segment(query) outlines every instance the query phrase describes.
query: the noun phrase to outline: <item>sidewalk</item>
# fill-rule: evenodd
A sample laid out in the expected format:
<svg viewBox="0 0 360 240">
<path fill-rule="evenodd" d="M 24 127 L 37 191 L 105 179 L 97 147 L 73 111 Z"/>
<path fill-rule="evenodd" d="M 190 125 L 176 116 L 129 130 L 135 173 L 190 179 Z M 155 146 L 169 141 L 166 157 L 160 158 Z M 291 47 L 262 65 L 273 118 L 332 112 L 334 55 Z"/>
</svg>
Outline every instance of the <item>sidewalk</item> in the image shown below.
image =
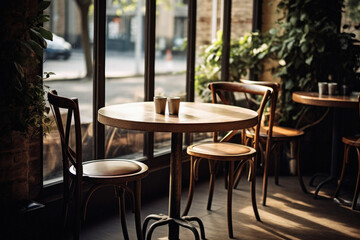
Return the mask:
<svg viewBox="0 0 360 240">
<path fill-rule="evenodd" d="M 48 59 L 43 63 L 43 72 L 52 72 L 56 73 L 44 81 L 83 79 L 86 73 L 86 69 L 84 56 L 81 50 L 74 49 L 71 56 L 68 60 L 54 60 Z M 108 51 L 106 54 L 105 66 L 106 78 L 120 78 L 138 76 L 144 74 L 144 57 L 138 62 L 135 61 L 134 53 L 130 52 L 124 52 Z M 155 74 L 170 74 L 182 72 L 185 72 L 186 68 L 186 55 L 166 56 L 157 56 L 155 60 Z"/>
<path fill-rule="evenodd" d="M 49 81 L 45 82 L 45 85 L 49 86 L 50 89 L 56 89 L 59 95 L 62 95 L 68 97 L 77 97 L 79 100 L 80 113 L 82 122 L 92 122 L 93 85 L 92 81 L 85 80 L 69 81 Z M 144 77 L 138 77 L 120 78 L 107 80 L 105 85 L 106 99 L 105 103 L 106 105 L 130 102 L 141 101 L 144 99 Z M 159 94 L 169 96 L 181 96 L 185 94 L 186 76 L 184 72 L 183 74 L 171 75 L 160 75 L 155 77 L 155 95 Z"/>
</svg>

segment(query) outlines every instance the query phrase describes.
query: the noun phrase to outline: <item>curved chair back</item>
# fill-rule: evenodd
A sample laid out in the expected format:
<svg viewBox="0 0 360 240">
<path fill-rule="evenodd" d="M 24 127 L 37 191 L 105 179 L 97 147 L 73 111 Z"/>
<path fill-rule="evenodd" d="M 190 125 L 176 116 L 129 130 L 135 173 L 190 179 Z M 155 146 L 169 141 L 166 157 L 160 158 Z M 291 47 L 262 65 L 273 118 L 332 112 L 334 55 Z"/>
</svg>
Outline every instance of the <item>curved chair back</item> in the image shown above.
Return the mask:
<svg viewBox="0 0 360 240">
<path fill-rule="evenodd" d="M 241 79 L 240 82 L 246 84 L 264 86 L 269 87 L 273 90 L 271 98 L 271 103 L 268 127 L 266 149 L 266 157 L 271 154 L 270 153 L 270 149 L 273 133 L 273 128 L 275 120 L 276 105 L 277 105 L 278 94 L 280 90 L 280 84 L 275 82 L 258 81 L 246 80 Z"/>
<path fill-rule="evenodd" d="M 223 104 L 229 104 L 229 102 L 226 98 L 226 93 L 233 93 L 237 92 L 250 94 L 262 97 L 259 107 L 257 110 L 258 114 L 258 123 L 255 128 L 254 140 L 252 144 L 255 149 L 258 149 L 258 146 L 260 127 L 263 114 L 266 104 L 272 96 L 273 91 L 271 88 L 264 86 L 254 85 L 235 82 L 216 82 L 208 84 L 211 90 L 212 94 L 212 99 L 213 103 L 218 103 L 217 95 Z M 227 141 L 231 139 L 239 130 L 233 130 L 226 135 L 221 141 Z M 218 134 L 214 133 L 214 141 L 217 141 L 217 135 Z"/>
<path fill-rule="evenodd" d="M 81 182 L 82 174 L 83 176 L 82 155 L 81 128 L 78 101 L 76 98 L 72 99 L 59 96 L 55 90 L 51 90 L 48 94 L 48 100 L 50 104 L 59 133 L 61 141 L 63 162 L 63 166 L 64 182 L 65 186 L 68 186 L 69 172 L 69 168 L 72 164 L 76 169 L 76 173 L 77 183 Z M 75 132 L 75 149 L 70 144 L 70 140 L 71 126 L 72 120 L 74 120 Z M 67 111 L 66 118 L 64 123 L 62 116 L 60 112 L 61 108 Z M 79 188 L 82 184 L 77 184 Z"/>
</svg>

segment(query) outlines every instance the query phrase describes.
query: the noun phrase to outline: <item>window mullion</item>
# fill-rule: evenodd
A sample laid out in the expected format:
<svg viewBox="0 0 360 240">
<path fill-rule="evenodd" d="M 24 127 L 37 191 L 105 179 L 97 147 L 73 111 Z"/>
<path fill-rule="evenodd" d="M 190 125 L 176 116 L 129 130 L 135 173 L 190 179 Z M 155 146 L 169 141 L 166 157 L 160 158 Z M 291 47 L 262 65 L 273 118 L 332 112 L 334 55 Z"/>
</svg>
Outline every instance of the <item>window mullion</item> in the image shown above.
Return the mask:
<svg viewBox="0 0 360 240">
<path fill-rule="evenodd" d="M 106 31 L 105 33 L 106 25 L 106 1 L 100 0 L 95 0 L 94 15 L 94 45 L 93 64 L 94 68 L 93 91 L 93 124 L 94 150 L 93 155 L 95 159 L 104 158 L 105 156 L 105 127 L 97 121 L 97 113 L 99 109 L 105 106 L 105 41 Z"/>
<path fill-rule="evenodd" d="M 156 44 L 155 40 L 156 26 L 156 0 L 146 0 L 145 33 L 145 70 L 144 93 L 144 101 L 152 101 L 154 94 L 154 88 L 155 81 L 154 83 L 155 63 L 155 48 Z M 153 159 L 154 151 L 154 133 L 144 133 L 144 155 L 149 159 Z"/>
</svg>

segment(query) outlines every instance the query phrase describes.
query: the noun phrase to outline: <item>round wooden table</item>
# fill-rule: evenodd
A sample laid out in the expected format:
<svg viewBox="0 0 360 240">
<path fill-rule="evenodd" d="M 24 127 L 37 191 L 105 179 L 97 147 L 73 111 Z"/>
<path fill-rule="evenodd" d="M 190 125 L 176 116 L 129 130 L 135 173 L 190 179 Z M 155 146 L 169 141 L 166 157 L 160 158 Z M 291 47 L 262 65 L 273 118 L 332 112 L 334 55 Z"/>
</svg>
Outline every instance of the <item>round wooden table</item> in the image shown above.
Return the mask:
<svg viewBox="0 0 360 240">
<path fill-rule="evenodd" d="M 181 102 L 180 105 L 179 115 L 169 115 L 167 112 L 163 115 L 155 113 L 153 102 L 137 102 L 109 106 L 99 109 L 98 114 L 98 121 L 104 125 L 108 125 L 113 127 L 150 132 L 172 132 L 171 143 L 170 174 L 169 205 L 169 214 L 166 218 L 154 216 L 149 218 L 158 219 L 158 225 L 169 224 L 169 239 L 179 239 L 179 225 L 189 228 L 186 222 L 188 220 L 195 220 L 202 226 L 201 220 L 194 217 L 180 217 L 181 188 L 182 168 L 181 156 L 182 150 L 182 133 L 191 132 L 201 132 L 224 131 L 247 128 L 256 125 L 258 116 L 257 112 L 247 109 L 233 106 L 219 104 L 205 103 Z"/>
<path fill-rule="evenodd" d="M 332 181 L 337 179 L 339 151 L 339 144 L 341 144 L 342 131 L 343 125 L 341 119 L 341 108 L 353 108 L 357 109 L 359 104 L 357 96 L 335 96 L 323 95 L 319 96 L 318 92 L 293 92 L 292 97 L 293 101 L 299 103 L 312 106 L 328 107 L 332 108 L 333 115 L 332 124 L 332 144 L 330 176 L 323 181 L 318 184 L 316 188 L 314 193 L 314 197 L 316 198 L 321 187 L 326 184 Z M 314 177 L 310 181 L 310 185 L 313 181 Z"/>
<path fill-rule="evenodd" d="M 314 106 L 328 107 L 343 108 L 357 108 L 358 106 L 358 101 L 357 96 L 333 96 L 325 95 L 319 96 L 318 92 L 294 92 L 292 96 L 293 101 L 303 104 Z"/>
</svg>

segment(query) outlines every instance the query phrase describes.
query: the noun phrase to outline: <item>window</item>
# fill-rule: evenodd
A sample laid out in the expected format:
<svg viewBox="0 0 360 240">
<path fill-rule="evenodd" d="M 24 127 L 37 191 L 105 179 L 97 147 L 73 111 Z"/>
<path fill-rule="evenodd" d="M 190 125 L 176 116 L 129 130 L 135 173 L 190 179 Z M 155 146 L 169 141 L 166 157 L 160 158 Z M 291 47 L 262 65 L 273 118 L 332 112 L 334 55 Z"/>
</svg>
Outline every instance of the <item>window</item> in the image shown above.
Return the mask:
<svg viewBox="0 0 360 240">
<path fill-rule="evenodd" d="M 46 83 L 52 89 L 56 89 L 60 95 L 79 98 L 82 124 L 83 146 L 84 161 L 95 158 L 100 155 L 110 158 L 150 159 L 149 167 L 155 162 L 160 165 L 164 162 L 152 161 L 153 158 L 167 154 L 170 150 L 170 133 L 147 133 L 106 127 L 103 133 L 93 126 L 100 123 L 94 122 L 93 113 L 101 101 L 106 105 L 138 101 L 151 100 L 153 95 L 180 96 L 183 101 L 201 101 L 194 89 L 195 56 L 196 46 L 211 42 L 211 28 L 208 23 L 211 22 L 211 9 L 212 3 L 208 1 L 166 1 L 170 5 L 160 4 L 152 6 L 147 10 L 144 3 L 155 2 L 142 0 L 132 1 L 95 0 L 88 13 L 88 29 L 90 42 L 88 52 L 83 50 L 83 33 L 80 21 L 80 10 L 74 0 L 53 0 L 50 9 L 51 20 L 48 27 L 54 33 L 63 38 L 59 40 L 68 42 L 72 48 L 67 50 L 70 54 L 65 54 L 54 57 L 49 52 L 45 59 L 43 68 L 45 72 L 56 72 Z M 59 138 L 56 128 L 50 134 L 44 138 L 44 177 L 45 185 L 61 179 L 62 174 L 61 151 Z M 90 53 L 90 66 L 95 58 L 94 67 L 102 61 L 96 53 L 96 47 L 105 47 L 105 80 L 99 79 L 94 84 L 91 78 L 86 77 L 90 71 L 94 72 L 99 69 L 88 69 L 89 59 L 85 53 Z M 237 0 L 235 5 L 237 9 L 243 6 L 242 2 L 246 1 L 244 8 L 252 7 L 249 0 Z M 94 39 L 94 33 L 100 30 L 104 32 L 105 41 Z M 209 136 L 209 133 L 202 133 L 186 139 L 199 140 Z M 152 22 L 156 22 L 156 31 L 151 39 Z M 106 17 L 95 19 L 98 12 L 104 13 Z M 217 21 L 220 29 L 220 8 L 218 8 Z M 248 15 L 245 21 L 240 23 L 251 26 Z M 196 33 L 196 40 L 194 35 L 188 37 L 188 32 Z M 146 10 L 152 13 L 148 20 Z M 104 151 L 100 150 L 99 145 L 104 145 Z M 188 16 L 189 12 L 193 14 L 193 20 Z M 145 41 L 146 34 L 149 34 L 148 39 L 149 43 Z M 188 11 L 188 8 L 197 9 L 196 11 Z M 103 85 L 104 89 L 99 88 L 97 84 Z M 146 23 L 150 30 L 146 33 Z M 245 27 L 233 29 L 235 32 Z M 188 29 L 196 26 L 198 31 L 194 29 Z M 92 155 L 95 148 L 96 155 Z M 189 20 L 194 22 L 189 25 Z"/>
</svg>

